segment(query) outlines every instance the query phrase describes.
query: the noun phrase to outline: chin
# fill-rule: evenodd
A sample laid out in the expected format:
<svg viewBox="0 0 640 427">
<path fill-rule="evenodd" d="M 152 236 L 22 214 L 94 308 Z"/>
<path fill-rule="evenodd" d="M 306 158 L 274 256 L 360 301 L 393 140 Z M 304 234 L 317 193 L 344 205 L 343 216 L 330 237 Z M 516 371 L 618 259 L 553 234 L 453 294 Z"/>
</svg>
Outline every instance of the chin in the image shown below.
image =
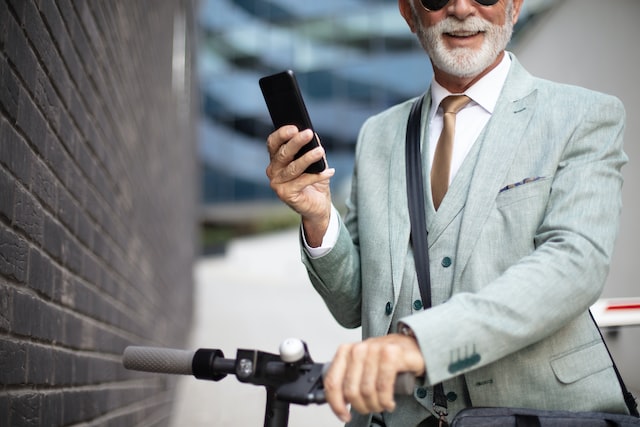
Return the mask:
<svg viewBox="0 0 640 427">
<path fill-rule="evenodd" d="M 431 59 L 435 66 L 450 75 L 462 78 L 474 77 L 480 74 L 495 62 L 497 54 L 493 52 L 489 52 L 485 49 L 457 48 L 446 52 L 435 52 Z"/>
</svg>

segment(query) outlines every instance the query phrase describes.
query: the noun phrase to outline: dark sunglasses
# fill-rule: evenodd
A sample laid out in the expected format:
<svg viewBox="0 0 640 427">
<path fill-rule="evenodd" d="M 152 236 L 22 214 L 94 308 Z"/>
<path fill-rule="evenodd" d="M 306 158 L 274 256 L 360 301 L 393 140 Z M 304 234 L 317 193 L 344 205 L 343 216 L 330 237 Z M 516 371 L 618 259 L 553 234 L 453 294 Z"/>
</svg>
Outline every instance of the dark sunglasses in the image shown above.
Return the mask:
<svg viewBox="0 0 640 427">
<path fill-rule="evenodd" d="M 422 6 L 428 11 L 437 11 L 441 9 L 446 6 L 449 0 L 420 0 Z M 500 0 L 474 0 L 479 4 L 483 6 L 491 6 L 496 4 Z"/>
</svg>

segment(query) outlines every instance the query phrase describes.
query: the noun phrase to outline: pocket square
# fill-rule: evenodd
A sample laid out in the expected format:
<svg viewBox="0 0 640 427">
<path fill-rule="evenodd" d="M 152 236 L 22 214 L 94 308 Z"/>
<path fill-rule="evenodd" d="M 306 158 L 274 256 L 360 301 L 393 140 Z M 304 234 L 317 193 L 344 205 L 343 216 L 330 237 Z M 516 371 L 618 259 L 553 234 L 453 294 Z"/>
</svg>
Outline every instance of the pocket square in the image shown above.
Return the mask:
<svg viewBox="0 0 640 427">
<path fill-rule="evenodd" d="M 535 177 L 530 177 L 518 182 L 510 184 L 504 187 L 499 190 L 499 194 L 507 190 L 526 184 L 537 181 L 544 178 L 544 177 L 537 176 Z"/>
</svg>

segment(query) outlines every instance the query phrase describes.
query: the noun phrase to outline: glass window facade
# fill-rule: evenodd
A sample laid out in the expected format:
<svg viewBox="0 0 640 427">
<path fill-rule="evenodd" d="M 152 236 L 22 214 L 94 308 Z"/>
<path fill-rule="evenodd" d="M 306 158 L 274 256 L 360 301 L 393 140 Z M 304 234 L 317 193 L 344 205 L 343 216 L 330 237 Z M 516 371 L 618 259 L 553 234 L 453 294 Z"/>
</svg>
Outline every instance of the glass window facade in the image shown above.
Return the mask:
<svg viewBox="0 0 640 427">
<path fill-rule="evenodd" d="M 202 106 L 199 143 L 203 172 L 204 203 L 227 202 L 274 198 L 265 175 L 268 157 L 264 141 L 273 128 L 258 85 L 259 77 L 288 69 L 295 71 L 313 123 L 327 151 L 328 161 L 337 171 L 331 185 L 340 186 L 348 182 L 352 167 L 354 146 L 359 128 L 366 118 L 396 103 L 420 94 L 428 87 L 432 74 L 429 60 L 398 12 L 397 0 L 325 0 L 318 2 L 282 0 L 202 0 L 199 14 L 200 37 L 198 59 Z M 552 2 L 528 0 L 519 28 Z"/>
</svg>

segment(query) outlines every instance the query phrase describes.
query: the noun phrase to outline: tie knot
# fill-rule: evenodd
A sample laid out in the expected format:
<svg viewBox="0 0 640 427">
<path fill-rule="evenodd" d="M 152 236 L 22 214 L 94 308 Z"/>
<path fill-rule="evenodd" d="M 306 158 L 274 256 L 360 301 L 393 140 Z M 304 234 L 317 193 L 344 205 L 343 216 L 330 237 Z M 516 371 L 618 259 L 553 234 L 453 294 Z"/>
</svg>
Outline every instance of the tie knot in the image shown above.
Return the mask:
<svg viewBox="0 0 640 427">
<path fill-rule="evenodd" d="M 440 105 L 443 108 L 444 114 L 451 113 L 456 114 L 467 104 L 472 100 L 466 95 L 452 95 L 448 96 L 442 100 Z"/>
</svg>

